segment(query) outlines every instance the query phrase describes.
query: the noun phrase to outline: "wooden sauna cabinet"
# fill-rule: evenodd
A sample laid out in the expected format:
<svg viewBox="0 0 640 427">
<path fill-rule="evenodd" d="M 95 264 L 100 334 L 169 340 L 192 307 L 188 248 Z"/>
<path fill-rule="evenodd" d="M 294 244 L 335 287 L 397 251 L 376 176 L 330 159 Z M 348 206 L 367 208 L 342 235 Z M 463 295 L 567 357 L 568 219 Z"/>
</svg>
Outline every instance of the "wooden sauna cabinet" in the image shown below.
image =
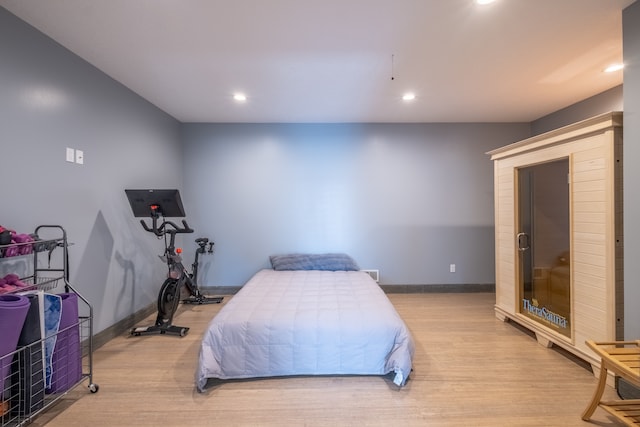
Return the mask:
<svg viewBox="0 0 640 427">
<path fill-rule="evenodd" d="M 586 340 L 611 341 L 623 339 L 622 156 L 622 112 L 604 114 L 488 152 L 494 163 L 495 208 L 496 294 L 495 314 L 500 320 L 517 322 L 534 332 L 540 344 L 550 347 L 554 344 L 565 349 L 591 364 L 597 374 L 600 360 L 586 344 Z M 524 195 L 521 174 L 538 166 L 552 165 L 556 162 L 566 168 L 567 182 L 549 187 L 551 192 L 559 188 L 566 193 L 565 225 L 566 235 L 562 245 L 553 242 L 561 233 L 549 231 L 532 238 L 520 229 L 528 222 L 522 219 L 521 209 L 541 218 L 532 229 L 547 228 L 548 216 L 544 212 L 552 203 L 544 203 L 544 193 L 535 197 Z M 523 257 L 532 247 L 537 249 L 536 260 L 523 261 Z"/>
</svg>

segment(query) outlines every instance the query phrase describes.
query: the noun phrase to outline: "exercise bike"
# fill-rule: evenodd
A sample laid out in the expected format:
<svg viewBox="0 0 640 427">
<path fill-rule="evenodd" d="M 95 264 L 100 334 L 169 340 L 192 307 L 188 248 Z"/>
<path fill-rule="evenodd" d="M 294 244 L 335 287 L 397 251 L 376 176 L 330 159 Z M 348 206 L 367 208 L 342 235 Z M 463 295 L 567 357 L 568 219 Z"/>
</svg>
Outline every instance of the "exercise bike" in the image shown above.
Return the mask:
<svg viewBox="0 0 640 427">
<path fill-rule="evenodd" d="M 148 334 L 173 334 L 184 337 L 190 328 L 173 325 L 173 317 L 181 301 L 186 304 L 208 304 L 221 303 L 224 297 L 208 297 L 203 295 L 198 287 L 197 280 L 199 261 L 199 257 L 204 254 L 213 252 L 214 243 L 207 238 L 198 238 L 194 241 L 198 246 L 195 253 L 195 257 L 190 273 L 182 263 L 181 248 L 175 248 L 175 239 L 177 234 L 190 233 L 194 232 L 183 218 L 182 227 L 171 221 L 166 220 L 162 214 L 162 209 L 160 205 L 151 203 L 148 207 L 152 223 L 150 227 L 144 220 L 139 220 L 145 230 L 152 233 L 158 237 L 163 237 L 165 242 L 164 254 L 160 256 L 161 260 L 166 263 L 168 270 L 167 277 L 160 290 L 157 302 L 157 317 L 154 325 L 145 327 L 137 327 L 130 330 L 131 335 L 138 336 Z M 181 300 L 181 293 L 184 286 L 189 293 L 189 297 Z"/>
</svg>

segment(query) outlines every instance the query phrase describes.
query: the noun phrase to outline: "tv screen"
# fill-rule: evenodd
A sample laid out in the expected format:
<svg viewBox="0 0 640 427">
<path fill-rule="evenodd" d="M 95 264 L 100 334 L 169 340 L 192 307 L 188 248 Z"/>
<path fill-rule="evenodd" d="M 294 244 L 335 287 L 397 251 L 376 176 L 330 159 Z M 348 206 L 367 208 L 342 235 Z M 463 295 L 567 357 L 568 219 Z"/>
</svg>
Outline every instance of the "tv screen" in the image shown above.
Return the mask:
<svg viewBox="0 0 640 427">
<path fill-rule="evenodd" d="M 175 189 L 124 189 L 127 196 L 135 217 L 152 217 L 152 210 L 151 206 L 157 206 L 156 212 L 160 215 L 166 217 L 186 217 L 180 196 L 179 190 Z"/>
</svg>

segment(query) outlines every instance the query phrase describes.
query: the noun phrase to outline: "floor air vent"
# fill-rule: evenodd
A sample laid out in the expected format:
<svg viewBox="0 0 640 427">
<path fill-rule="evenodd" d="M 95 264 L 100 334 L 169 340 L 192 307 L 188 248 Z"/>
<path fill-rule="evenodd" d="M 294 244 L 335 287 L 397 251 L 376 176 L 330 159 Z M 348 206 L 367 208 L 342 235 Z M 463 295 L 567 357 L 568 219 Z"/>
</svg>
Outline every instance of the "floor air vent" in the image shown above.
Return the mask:
<svg viewBox="0 0 640 427">
<path fill-rule="evenodd" d="M 379 282 L 379 270 L 360 270 L 370 275 L 374 281 Z"/>
</svg>

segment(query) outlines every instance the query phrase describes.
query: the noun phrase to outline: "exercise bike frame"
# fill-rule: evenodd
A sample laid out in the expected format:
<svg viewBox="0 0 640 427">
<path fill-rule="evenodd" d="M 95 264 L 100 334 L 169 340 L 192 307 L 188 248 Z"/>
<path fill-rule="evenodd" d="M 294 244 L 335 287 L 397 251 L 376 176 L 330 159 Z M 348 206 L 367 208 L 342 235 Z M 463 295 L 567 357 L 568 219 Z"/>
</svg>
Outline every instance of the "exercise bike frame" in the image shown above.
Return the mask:
<svg viewBox="0 0 640 427">
<path fill-rule="evenodd" d="M 189 297 L 181 301 L 188 304 L 203 304 L 220 303 L 224 297 L 206 297 L 200 291 L 197 284 L 197 278 L 199 262 L 199 256 L 207 252 L 212 254 L 214 243 L 207 238 L 198 238 L 194 241 L 198 244 L 191 274 L 182 263 L 181 250 L 175 248 L 175 240 L 176 234 L 189 233 L 195 232 L 188 225 L 186 221 L 182 219 L 182 227 L 168 220 L 164 220 L 158 225 L 159 216 L 152 206 L 152 224 L 150 228 L 144 220 L 140 221 L 145 230 L 165 239 L 165 252 L 160 257 L 166 264 L 168 269 L 167 276 L 159 292 L 157 304 L 158 313 L 154 326 L 139 327 L 131 329 L 131 335 L 138 336 L 145 334 L 174 334 L 182 337 L 186 335 L 190 328 L 173 325 L 173 318 L 180 301 L 181 292 L 184 286 L 189 293 Z M 169 240 L 167 243 L 167 235 L 169 235 Z"/>
</svg>

